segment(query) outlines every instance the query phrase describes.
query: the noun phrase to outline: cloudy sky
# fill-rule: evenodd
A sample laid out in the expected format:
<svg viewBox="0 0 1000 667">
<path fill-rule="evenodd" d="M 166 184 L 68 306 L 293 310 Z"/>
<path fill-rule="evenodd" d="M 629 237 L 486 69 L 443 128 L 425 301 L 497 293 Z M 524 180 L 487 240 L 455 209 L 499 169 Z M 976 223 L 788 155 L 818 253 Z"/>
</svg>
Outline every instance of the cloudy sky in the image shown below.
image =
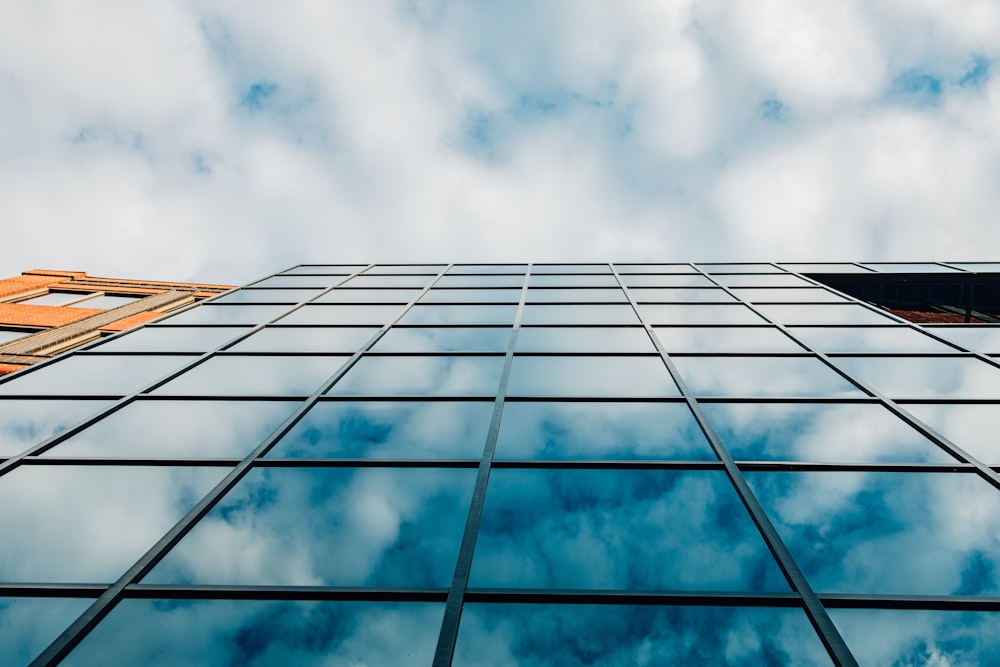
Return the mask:
<svg viewBox="0 0 1000 667">
<path fill-rule="evenodd" d="M 103 275 L 241 283 L 299 262 L 469 260 L 996 259 L 1000 241 L 1000 5 L 993 0 L 812 0 L 669 0 L 508 0 L 504 2 L 432 0 L 238 2 L 234 0 L 97 1 L 4 2 L 0 10 L 0 222 L 5 245 L 0 272 L 5 277 L 32 268 L 65 268 Z"/>
</svg>

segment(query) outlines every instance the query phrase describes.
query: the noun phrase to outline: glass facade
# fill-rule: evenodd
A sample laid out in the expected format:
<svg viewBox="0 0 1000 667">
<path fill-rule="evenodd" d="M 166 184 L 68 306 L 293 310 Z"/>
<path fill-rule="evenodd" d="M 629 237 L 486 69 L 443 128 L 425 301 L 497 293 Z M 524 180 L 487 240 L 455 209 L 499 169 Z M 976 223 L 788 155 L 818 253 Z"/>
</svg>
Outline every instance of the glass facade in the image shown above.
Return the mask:
<svg viewBox="0 0 1000 667">
<path fill-rule="evenodd" d="M 811 277 L 817 273 L 985 271 L 979 264 L 723 264 L 563 264 L 301 265 L 2 380 L 0 394 L 0 664 L 371 665 L 628 665 L 645 664 L 822 665 L 997 664 L 1000 660 L 1000 451 L 995 435 L 1000 403 L 1000 326 L 918 326 L 829 288 Z"/>
</svg>

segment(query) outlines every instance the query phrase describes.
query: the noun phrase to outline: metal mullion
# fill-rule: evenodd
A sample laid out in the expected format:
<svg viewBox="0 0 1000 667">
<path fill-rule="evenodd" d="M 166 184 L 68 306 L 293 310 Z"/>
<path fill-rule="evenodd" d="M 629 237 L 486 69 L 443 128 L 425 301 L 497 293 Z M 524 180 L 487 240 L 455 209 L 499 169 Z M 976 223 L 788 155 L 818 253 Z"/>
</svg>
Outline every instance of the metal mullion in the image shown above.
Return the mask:
<svg viewBox="0 0 1000 667">
<path fill-rule="evenodd" d="M 317 399 L 344 376 L 354 365 L 364 352 L 372 346 L 449 269 L 450 263 L 392 321 L 384 325 L 361 349 L 357 351 L 331 376 L 322 384 L 280 425 L 219 482 L 186 514 L 65 630 L 31 663 L 32 667 L 57 664 L 106 616 L 122 597 L 127 586 L 135 583 L 151 570 L 173 546 L 177 544 L 205 514 L 248 473 L 257 458 L 267 453 L 305 414 L 316 403 Z"/>
<path fill-rule="evenodd" d="M 463 469 L 478 467 L 478 461 L 474 459 L 402 459 L 316 458 L 291 459 L 287 458 L 276 458 L 272 459 L 260 459 L 255 462 L 255 467 L 272 468 L 418 468 Z"/>
<path fill-rule="evenodd" d="M 832 471 L 865 472 L 897 472 L 946 473 L 973 473 L 977 470 L 970 464 L 886 463 L 845 462 L 845 463 L 797 461 L 770 461 L 736 460 L 737 466 L 743 471 L 799 472 Z"/>
<path fill-rule="evenodd" d="M 494 404 L 494 409 L 478 471 L 469 511 L 444 612 L 433 663 L 434 667 L 447 667 L 451 664 L 457 640 L 460 621 L 482 514 L 485 501 L 485 497 L 497 441 L 501 419 L 522 317 L 525 307 L 533 264 L 529 263 L 525 270 L 518 307 L 513 324 L 503 369 Z"/>
<path fill-rule="evenodd" d="M 883 595 L 840 593 L 827 593 L 820 596 L 826 606 L 833 608 L 851 608 L 874 609 L 960 611 L 986 611 L 995 612 L 1000 611 L 1000 597 L 994 596 Z"/>
<path fill-rule="evenodd" d="M 936 443 L 941 448 L 961 462 L 971 464 L 982 477 L 996 488 L 1000 490 L 1000 475 L 989 466 L 977 459 L 931 427 L 904 409 L 895 401 L 838 366 L 832 359 L 831 355 L 814 350 L 792 333 L 786 325 L 775 322 L 750 304 L 746 303 L 747 307 L 805 348 L 812 351 L 820 361 L 861 390 L 878 399 L 881 404 L 902 420 Z M 873 354 L 877 357 L 886 356 L 924 357 L 936 355 L 908 354 L 886 355 Z M 942 354 L 943 358 L 970 358 L 966 355 Z M 991 366 L 1000 367 L 1000 362 L 990 359 Z M 723 285 L 718 285 L 729 293 L 730 289 Z M 711 280 L 716 281 L 710 276 L 706 276 Z M 842 356 L 859 356 L 847 354 Z M 871 305 L 863 304 L 870 309 Z"/>
<path fill-rule="evenodd" d="M 60 583 L 6 582 L 0 585 L 0 596 L 23 598 L 27 597 L 38 598 L 96 598 L 105 590 L 106 586 L 102 584 Z"/>
<path fill-rule="evenodd" d="M 611 269 L 637 315 L 644 325 L 664 364 L 695 417 L 716 454 L 723 463 L 727 475 L 793 589 L 802 599 L 809 619 L 834 662 L 839 665 L 857 667 L 857 662 L 808 581 L 725 446 L 673 363 L 665 348 L 659 340 L 651 324 L 647 322 L 613 264 Z"/>
<path fill-rule="evenodd" d="M 316 296 L 298 303 L 296 307 L 266 322 L 258 324 L 213 349 L 198 355 L 191 355 L 192 361 L 130 394 L 117 397 L 116 402 L 84 420 L 58 433 L 17 455 L 9 458 L 0 465 L 0 477 L 15 468 L 23 458 L 41 453 L 74 435 L 104 417 L 116 412 L 136 398 L 154 390 L 190 370 L 200 365 L 219 352 L 223 351 L 262 329 L 268 324 L 281 318 L 319 296 L 333 289 L 335 285 L 319 292 Z M 50 361 L 30 367 L 27 372 L 64 358 L 64 355 L 59 355 Z M 121 356 L 109 353 L 105 355 L 91 353 L 80 356 Z M 340 284 L 361 273 L 357 272 L 344 278 Z M 191 307 L 200 306 L 201 302 L 193 304 Z M 161 353 L 165 355 L 178 353 Z M 75 352 L 69 352 L 66 356 Z"/>
<path fill-rule="evenodd" d="M 144 457 L 54 457 L 47 458 L 37 457 L 30 457 L 23 460 L 21 464 L 26 466 L 37 465 L 84 466 L 89 465 L 110 465 L 126 467 L 131 466 L 163 467 L 178 466 L 223 467 L 231 467 L 239 464 L 241 459 L 223 458 L 178 458 Z"/>
<path fill-rule="evenodd" d="M 656 605 L 661 606 L 673 605 L 696 606 L 747 606 L 801 608 L 802 604 L 801 598 L 796 593 L 747 593 L 708 591 L 646 591 L 640 590 L 624 591 L 620 590 L 532 589 L 469 589 L 467 599 L 472 602 L 488 603 L 542 604 Z"/>
<path fill-rule="evenodd" d="M 413 601 L 444 602 L 448 589 L 438 588 L 377 588 L 355 587 L 218 585 L 133 584 L 125 588 L 122 598 L 129 599 L 243 600 L 257 600 L 278 601 L 282 600 L 337 601 L 391 601 L 408 602 Z"/>
<path fill-rule="evenodd" d="M 689 460 L 588 460 L 568 459 L 564 460 L 495 460 L 491 466 L 495 469 L 556 469 L 597 470 L 723 470 L 723 464 L 719 461 Z"/>
</svg>

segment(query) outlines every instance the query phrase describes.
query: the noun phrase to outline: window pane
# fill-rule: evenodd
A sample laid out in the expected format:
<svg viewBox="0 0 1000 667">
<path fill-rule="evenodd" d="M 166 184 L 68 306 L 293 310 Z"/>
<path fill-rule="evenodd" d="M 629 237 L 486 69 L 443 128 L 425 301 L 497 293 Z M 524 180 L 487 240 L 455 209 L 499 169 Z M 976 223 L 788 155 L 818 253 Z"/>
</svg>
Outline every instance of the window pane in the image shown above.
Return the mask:
<svg viewBox="0 0 1000 667">
<path fill-rule="evenodd" d="M 268 327 L 250 336 L 229 349 L 236 352 L 301 352 L 324 353 L 352 353 L 358 350 L 381 329 L 374 327 Z"/>
<path fill-rule="evenodd" d="M 797 353 L 805 350 L 775 327 L 656 327 L 655 331 L 664 348 L 671 353 L 730 353 L 753 352 L 780 352 Z"/>
<path fill-rule="evenodd" d="M 0 513 L 0 580 L 7 582 L 111 583 L 115 581 L 167 531 L 193 507 L 229 470 L 222 467 L 183 467 L 30 465 L 18 467 L 0 478 L 0 506 L 18 509 Z"/>
<path fill-rule="evenodd" d="M 725 474 L 721 471 L 500 469 L 491 473 L 470 579 L 470 587 L 493 587 L 643 590 L 788 590 L 786 582 Z"/>
<path fill-rule="evenodd" d="M 1000 370 L 980 360 L 968 357 L 836 357 L 834 362 L 862 381 L 893 398 L 956 398 L 993 399 L 1000 396 Z"/>
<path fill-rule="evenodd" d="M 827 397 L 864 396 L 862 392 L 814 357 L 675 357 L 674 361 L 683 378 L 693 393 L 702 396 L 747 396 Z"/>
<path fill-rule="evenodd" d="M 464 288 L 436 288 L 429 291 L 421 300 L 421 304 L 434 303 L 512 303 L 516 304 L 520 301 L 521 289 L 486 289 Z"/>
<path fill-rule="evenodd" d="M 478 305 L 474 306 L 434 305 L 424 305 L 418 304 L 409 310 L 399 323 L 405 325 L 424 324 L 429 325 L 440 324 L 479 324 L 512 325 L 517 311 L 517 305 Z"/>
<path fill-rule="evenodd" d="M 140 390 L 171 372 L 193 361 L 195 357 L 175 355 L 83 355 L 79 354 L 62 359 L 43 368 L 15 376 L 12 380 L 0 385 L 0 395 L 111 395 L 124 396 Z"/>
<path fill-rule="evenodd" d="M 215 356 L 160 387 L 152 393 L 164 395 L 231 395 L 235 396 L 310 395 L 346 361 L 346 356 L 233 356 Z"/>
<path fill-rule="evenodd" d="M 532 273 L 529 282 L 529 287 L 618 287 L 618 282 L 614 275 L 608 274 L 562 275 L 557 274 L 541 275 Z"/>
<path fill-rule="evenodd" d="M 191 327 L 155 326 L 144 327 L 102 344 L 99 348 L 101 352 L 113 351 L 118 352 L 177 352 L 202 353 L 216 349 L 225 343 L 248 331 L 250 327 Z"/>
<path fill-rule="evenodd" d="M 45 598 L 18 597 L 0 597 L 0 627 L 3 631 L 0 635 L 0 664 L 9 665 L 27 665 L 36 657 L 94 601 L 87 599 Z"/>
<path fill-rule="evenodd" d="M 524 273 L 527 267 L 527 264 L 457 264 L 451 268 L 450 274 L 485 274 Z"/>
<path fill-rule="evenodd" d="M 381 326 L 391 321 L 403 311 L 403 306 L 395 305 L 307 305 L 296 310 L 280 320 L 280 325 L 364 325 Z"/>
<path fill-rule="evenodd" d="M 277 275 L 249 285 L 255 288 L 325 288 L 335 285 L 344 280 L 347 276 L 305 276 Z"/>
<path fill-rule="evenodd" d="M 249 665 L 364 665 L 370 667 L 390 667 L 431 664 L 445 605 L 436 603 L 231 600 L 162 600 L 123 599 L 61 664 L 71 667 L 82 665 Z"/>
<path fill-rule="evenodd" d="M 817 302 L 833 302 L 844 303 L 846 299 L 826 289 L 807 287 L 799 288 L 734 288 L 733 291 L 736 296 L 745 301 L 758 303 L 781 302 L 796 302 L 800 303 Z"/>
<path fill-rule="evenodd" d="M 147 583 L 183 583 L 206 584 L 447 587 L 451 581 L 477 471 L 469 469 L 367 468 L 254 468 L 187 534 L 143 580 Z"/>
<path fill-rule="evenodd" d="M 832 664 L 826 652 L 802 611 L 797 609 L 763 608 L 681 607 L 598 605 L 546 605 L 469 603 L 464 607 L 453 665 L 483 667 L 506 665 L 794 665 L 802 667 Z"/>
<path fill-rule="evenodd" d="M 639 306 L 639 311 L 648 322 L 655 325 L 700 324 L 765 324 L 764 320 L 744 305 L 736 304 L 704 304 L 673 304 L 669 305 L 645 304 Z"/>
<path fill-rule="evenodd" d="M 110 401 L 84 400 L 28 400 L 6 399 L 0 401 L 0 457 L 14 456 L 60 432 L 109 405 Z"/>
<path fill-rule="evenodd" d="M 633 298 L 639 303 L 658 302 L 733 302 L 734 298 L 723 290 L 716 288 L 631 288 L 630 292 Z"/>
<path fill-rule="evenodd" d="M 448 274 L 435 284 L 435 288 L 515 288 L 520 289 L 524 284 L 524 275 L 460 275 Z"/>
<path fill-rule="evenodd" d="M 524 325 L 549 324 L 639 324 L 639 320 L 631 306 L 625 304 L 595 305 L 588 304 L 570 305 L 529 305 L 525 305 L 522 321 Z"/>
<path fill-rule="evenodd" d="M 367 270 L 364 275 L 387 275 L 410 274 L 420 274 L 435 275 L 439 273 L 447 266 L 443 264 L 404 264 L 402 265 L 378 265 Z"/>
<path fill-rule="evenodd" d="M 697 267 L 707 272 L 724 273 L 783 273 L 782 270 L 766 263 L 698 263 Z"/>
<path fill-rule="evenodd" d="M 327 402 L 317 403 L 268 454 L 268 458 L 361 458 L 384 459 L 481 459 L 493 410 L 493 402 L 447 401 L 434 402 L 426 401 L 345 401 Z"/>
<path fill-rule="evenodd" d="M 929 352 L 948 353 L 956 350 L 916 330 L 905 326 L 898 327 L 792 327 L 789 332 L 814 349 L 824 353 L 879 353 Z"/>
<path fill-rule="evenodd" d="M 353 289 L 344 287 L 335 289 L 316 300 L 316 303 L 387 303 L 406 304 L 414 300 L 420 293 L 420 289 Z"/>
<path fill-rule="evenodd" d="M 44 453 L 45 457 L 137 457 L 176 458 L 221 457 L 244 458 L 284 421 L 299 404 L 285 401 L 180 401 L 138 400 L 106 417 Z"/>
<path fill-rule="evenodd" d="M 508 392 L 512 396 L 599 396 L 670 397 L 678 396 L 679 392 L 660 358 L 655 356 L 645 357 L 606 357 L 572 356 L 549 357 L 535 356 L 516 356 L 513 362 Z"/>
<path fill-rule="evenodd" d="M 607 264 L 534 264 L 532 267 L 532 274 L 605 274 L 610 273 L 610 269 Z"/>
<path fill-rule="evenodd" d="M 902 407 L 972 456 L 989 465 L 1000 465 L 1000 442 L 995 436 L 997 423 L 1000 416 L 1000 405 L 991 403 L 982 404 L 906 404 Z"/>
<path fill-rule="evenodd" d="M 255 325 L 273 320 L 289 310 L 293 306 L 283 305 L 225 305 L 201 304 L 191 309 L 170 317 L 163 322 L 171 325 L 188 324 L 218 324 L 241 325 Z"/>
<path fill-rule="evenodd" d="M 793 275 L 785 274 L 717 274 L 712 277 L 721 284 L 730 287 L 799 287 L 814 286 L 803 279 Z"/>
<path fill-rule="evenodd" d="M 233 303 L 284 303 L 293 304 L 310 299 L 318 295 L 323 290 L 319 289 L 255 289 L 251 288 L 238 290 L 225 295 L 212 302 L 216 304 Z"/>
<path fill-rule="evenodd" d="M 284 275 L 334 275 L 343 276 L 363 270 L 366 265 L 303 265 L 283 272 Z"/>
<path fill-rule="evenodd" d="M 885 315 L 860 305 L 850 304 L 796 305 L 780 305 L 769 304 L 757 306 L 757 310 L 776 323 L 792 324 L 893 324 L 892 320 Z"/>
<path fill-rule="evenodd" d="M 594 402 L 528 402 L 508 401 L 504 407 L 495 456 L 499 460 L 534 459 L 545 460 L 586 459 L 622 460 L 636 459 L 717 460 L 688 407 L 684 403 Z"/>
<path fill-rule="evenodd" d="M 820 273 L 870 273 L 870 270 L 863 268 L 851 263 L 782 263 L 781 266 L 788 270 L 805 274 Z"/>
<path fill-rule="evenodd" d="M 388 357 L 368 356 L 361 359 L 328 393 L 332 395 L 407 396 L 494 396 L 497 390 L 504 361 L 504 356 L 426 356 L 412 357 L 396 356 Z"/>
<path fill-rule="evenodd" d="M 639 273 L 695 273 L 697 270 L 686 264 L 678 264 L 615 264 L 615 268 L 622 274 Z"/>
<path fill-rule="evenodd" d="M 972 351 L 987 354 L 1000 354 L 1000 326 L 978 325 L 974 326 L 955 326 L 927 327 L 927 329 L 936 335 L 956 343 Z"/>
<path fill-rule="evenodd" d="M 527 303 L 589 302 L 626 302 L 625 293 L 619 288 L 534 288 L 528 290 Z"/>
<path fill-rule="evenodd" d="M 862 265 L 879 272 L 888 273 L 930 273 L 940 272 L 951 273 L 957 270 L 951 268 L 928 262 L 929 263 L 866 263 Z"/>
<path fill-rule="evenodd" d="M 831 472 L 749 472 L 744 474 L 816 592 L 921 595 L 998 595 L 1000 583 L 991 573 L 1000 568 L 1000 558 L 995 537 L 1000 529 L 1000 492 L 974 474 L 951 473 Z"/>
<path fill-rule="evenodd" d="M 651 340 L 645 329 L 640 327 L 545 327 L 530 326 L 519 329 L 516 349 L 521 352 L 643 352 L 652 353 L 656 352 Z"/>
<path fill-rule="evenodd" d="M 434 281 L 434 275 L 376 275 L 364 274 L 351 279 L 344 286 L 355 288 L 396 287 L 415 287 L 422 288 L 427 286 Z"/>
<path fill-rule="evenodd" d="M 513 330 L 508 327 L 393 327 L 372 347 L 373 351 L 380 352 L 506 352 Z"/>
<path fill-rule="evenodd" d="M 676 287 L 716 287 L 707 277 L 700 275 L 642 274 L 631 275 L 623 274 L 622 281 L 628 287 L 651 287 L 655 288 Z"/>
<path fill-rule="evenodd" d="M 879 405 L 869 404 L 792 403 L 786 404 L 746 403 L 705 403 L 701 407 L 735 460 L 831 462 L 841 463 L 870 462 L 955 463 L 954 459 L 913 428 Z"/>
</svg>

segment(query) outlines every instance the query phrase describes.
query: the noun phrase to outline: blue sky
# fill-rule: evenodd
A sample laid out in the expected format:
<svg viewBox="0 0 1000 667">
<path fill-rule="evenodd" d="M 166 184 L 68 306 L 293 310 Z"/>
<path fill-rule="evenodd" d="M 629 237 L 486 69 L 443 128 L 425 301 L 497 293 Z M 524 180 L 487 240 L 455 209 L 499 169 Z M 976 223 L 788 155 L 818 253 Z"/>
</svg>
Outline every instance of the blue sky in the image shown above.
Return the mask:
<svg viewBox="0 0 1000 667">
<path fill-rule="evenodd" d="M 914 0 L 615 2 L 541 0 L 498 3 L 433 0 L 249 3 L 234 0 L 78 3 L 41 0 L 0 7 L 0 222 L 14 251 L 2 254 L 4 276 L 32 268 L 77 269 L 98 275 L 242 282 L 302 261 L 574 260 L 997 259 L 1000 201 L 1000 6 L 992 0 Z"/>
</svg>

